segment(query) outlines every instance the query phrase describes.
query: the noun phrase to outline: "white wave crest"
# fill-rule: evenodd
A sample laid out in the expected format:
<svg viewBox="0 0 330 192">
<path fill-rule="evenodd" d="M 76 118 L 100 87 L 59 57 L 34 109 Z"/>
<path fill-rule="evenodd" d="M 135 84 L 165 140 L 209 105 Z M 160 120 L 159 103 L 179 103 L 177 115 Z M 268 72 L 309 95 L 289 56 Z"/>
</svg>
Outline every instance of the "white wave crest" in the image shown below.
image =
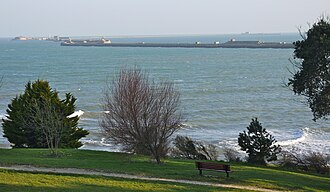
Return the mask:
<svg viewBox="0 0 330 192">
<path fill-rule="evenodd" d="M 91 150 L 105 151 L 120 152 L 120 146 L 109 143 L 106 138 L 101 138 L 101 140 L 88 139 L 82 140 L 81 141 L 83 144 L 83 146 L 78 149 Z"/>
<path fill-rule="evenodd" d="M 79 117 L 84 114 L 84 111 L 80 110 L 76 111 L 70 115 L 66 117 L 68 118 Z"/>
<path fill-rule="evenodd" d="M 191 128 L 193 126 L 191 125 L 186 123 L 182 123 L 180 126 L 182 127 L 180 128 Z"/>
<path fill-rule="evenodd" d="M 279 145 L 283 146 L 287 146 L 292 145 L 303 142 L 304 141 L 305 141 L 309 134 L 310 129 L 306 127 L 307 128 L 303 128 L 302 131 L 302 135 L 301 133 L 300 137 L 294 139 L 283 141 L 278 142 Z"/>
<path fill-rule="evenodd" d="M 110 143 L 105 139 L 107 138 L 101 138 L 101 140 L 89 139 L 87 139 L 81 140 L 84 145 L 94 145 L 106 147 L 113 147 L 114 145 Z"/>
</svg>

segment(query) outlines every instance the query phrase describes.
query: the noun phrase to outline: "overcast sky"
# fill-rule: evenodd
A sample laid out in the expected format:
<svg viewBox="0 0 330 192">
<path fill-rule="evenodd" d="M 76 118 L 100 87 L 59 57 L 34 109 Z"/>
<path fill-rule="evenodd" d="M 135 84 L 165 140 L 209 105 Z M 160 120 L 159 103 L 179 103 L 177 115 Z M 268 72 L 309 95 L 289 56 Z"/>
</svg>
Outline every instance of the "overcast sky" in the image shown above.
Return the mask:
<svg viewBox="0 0 330 192">
<path fill-rule="evenodd" d="M 313 23 L 321 14 L 330 15 L 330 0 L 0 0 L 0 37 L 27 36 L 46 36 L 50 35 L 73 36 L 106 36 L 129 35 L 153 35 L 196 34 L 222 34 L 247 32 L 256 33 L 266 33 L 297 32 L 297 26 L 308 27 L 307 23 Z"/>
</svg>

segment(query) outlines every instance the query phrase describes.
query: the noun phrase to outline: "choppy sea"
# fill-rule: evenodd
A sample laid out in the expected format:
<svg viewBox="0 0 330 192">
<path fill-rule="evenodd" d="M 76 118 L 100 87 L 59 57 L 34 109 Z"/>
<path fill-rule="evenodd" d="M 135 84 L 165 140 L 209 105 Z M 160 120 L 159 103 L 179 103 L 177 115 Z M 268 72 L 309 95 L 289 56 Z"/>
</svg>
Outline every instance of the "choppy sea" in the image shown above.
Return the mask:
<svg viewBox="0 0 330 192">
<path fill-rule="evenodd" d="M 290 148 L 294 147 L 303 151 L 316 151 L 330 153 L 330 121 L 320 120 L 316 122 L 312 121 L 312 114 L 303 97 L 294 95 L 292 91 L 284 85 L 291 76 L 292 66 L 288 59 L 293 57 L 293 49 L 234 49 L 170 48 L 132 48 L 104 47 L 61 47 L 58 42 L 38 41 L 13 41 L 8 38 L 1 38 L 0 43 L 0 76 L 3 76 L 0 92 L 0 112 L 2 119 L 5 115 L 7 106 L 16 95 L 22 93 L 27 82 L 42 79 L 48 80 L 53 88 L 60 92 L 62 98 L 65 92 L 72 92 L 77 99 L 77 110 L 84 111 L 79 123 L 81 127 L 90 131 L 90 135 L 82 140 L 84 144 L 83 149 L 115 151 L 120 149 L 112 145 L 102 133 L 99 125 L 100 117 L 102 113 L 102 99 L 107 80 L 112 79 L 121 68 L 137 66 L 148 72 L 151 78 L 157 80 L 168 80 L 174 82 L 176 87 L 181 93 L 181 107 L 186 126 L 178 134 L 189 136 L 197 140 L 213 143 L 221 147 L 233 147 L 239 149 L 237 145 L 237 137 L 249 124 L 252 118 L 257 117 L 264 127 L 274 135 L 283 148 Z M 239 40 L 254 40 L 284 42 L 292 42 L 300 39 L 299 34 L 235 34 L 227 35 L 183 36 L 153 37 L 132 37 L 110 38 L 114 42 L 210 42 L 218 41 L 225 42 L 232 38 Z M 0 146 L 4 147 L 9 146 L 8 141 L 3 137 L 0 129 Z"/>
</svg>

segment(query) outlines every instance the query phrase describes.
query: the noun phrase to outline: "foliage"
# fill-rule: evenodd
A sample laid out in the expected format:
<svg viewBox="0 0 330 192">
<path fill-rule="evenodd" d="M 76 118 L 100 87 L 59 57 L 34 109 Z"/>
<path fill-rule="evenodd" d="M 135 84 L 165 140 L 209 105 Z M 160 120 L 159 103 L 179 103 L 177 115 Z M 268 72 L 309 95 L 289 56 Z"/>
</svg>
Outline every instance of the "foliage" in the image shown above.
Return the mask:
<svg viewBox="0 0 330 192">
<path fill-rule="evenodd" d="M 104 114 L 101 125 L 106 134 L 111 138 L 114 143 L 119 144 L 123 146 L 123 150 L 140 154 L 152 155 L 159 165 L 161 158 L 167 154 L 169 147 L 169 140 L 173 133 L 179 129 L 181 124 L 181 115 L 179 111 L 179 93 L 174 88 L 173 84 L 168 82 L 162 82 L 158 84 L 149 81 L 148 76 L 144 74 L 138 69 L 122 69 L 119 74 L 118 78 L 114 80 L 107 90 L 104 96 L 104 110 L 108 112 Z"/>
<path fill-rule="evenodd" d="M 79 139 L 87 135 L 88 131 L 78 128 L 78 123 L 79 117 L 69 118 L 65 117 L 75 112 L 75 104 L 76 98 L 69 93 L 66 94 L 66 98 L 64 100 L 60 100 L 57 91 L 52 90 L 47 81 L 38 80 L 32 83 L 28 81 L 23 94 L 16 96 L 8 106 L 6 118 L 3 121 L 2 126 L 3 124 L 4 137 L 8 138 L 9 142 L 13 144 L 13 147 L 19 148 L 23 147 L 40 148 L 48 147 L 50 141 L 47 134 L 45 134 L 45 128 L 57 129 L 53 126 L 56 124 L 61 125 L 61 136 L 58 146 L 64 148 L 77 148 L 82 145 Z"/>
<path fill-rule="evenodd" d="M 180 158 L 193 159 L 204 160 L 208 159 L 209 160 L 216 160 L 218 155 L 218 152 L 217 147 L 211 144 L 203 144 L 203 143 L 192 140 L 190 137 L 186 136 L 182 136 L 178 135 L 175 139 L 174 143 L 174 147 L 171 152 L 173 157 Z"/>
<path fill-rule="evenodd" d="M 277 160 L 277 155 L 280 151 L 281 149 L 279 145 L 275 145 L 276 141 L 273 136 L 268 133 L 265 128 L 263 128 L 257 119 L 256 117 L 255 119 L 251 119 L 253 120 L 247 128 L 248 132 L 244 131 L 243 133 L 239 133 L 238 143 L 242 150 L 248 153 L 248 162 L 252 163 L 261 164 L 266 164 L 266 161 L 272 161 Z"/>
<path fill-rule="evenodd" d="M 323 174 L 329 173 L 330 169 L 330 156 L 318 152 L 298 153 L 296 149 L 289 151 L 284 151 L 281 153 L 281 157 L 282 157 L 279 162 L 280 166 L 298 169 L 306 171 L 314 171 L 318 173 Z"/>
<path fill-rule="evenodd" d="M 320 118 L 326 118 L 330 113 L 330 23 L 329 19 L 321 18 L 308 31 L 301 41 L 294 42 L 295 47 L 294 56 L 296 66 L 298 70 L 289 81 L 288 85 L 291 86 L 295 94 L 302 95 L 307 97 L 307 101 L 314 117 L 314 121 Z"/>
</svg>

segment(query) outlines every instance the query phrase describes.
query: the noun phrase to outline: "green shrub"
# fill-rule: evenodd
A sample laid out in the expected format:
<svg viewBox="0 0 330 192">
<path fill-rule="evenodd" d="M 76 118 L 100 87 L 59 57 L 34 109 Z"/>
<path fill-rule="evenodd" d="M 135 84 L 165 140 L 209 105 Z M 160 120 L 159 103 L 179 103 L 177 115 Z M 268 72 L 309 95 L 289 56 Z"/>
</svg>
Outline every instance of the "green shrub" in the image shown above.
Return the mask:
<svg viewBox="0 0 330 192">
<path fill-rule="evenodd" d="M 83 145 L 82 144 L 79 139 L 87 135 L 88 131 L 78 127 L 78 123 L 79 117 L 69 118 L 66 117 L 75 112 L 75 104 L 76 98 L 69 93 L 67 93 L 65 99 L 61 100 L 58 95 L 57 91 L 51 89 L 48 82 L 43 80 L 38 80 L 32 83 L 28 81 L 24 93 L 16 96 L 8 106 L 6 118 L 2 122 L 3 127 L 4 137 L 8 138 L 9 142 L 13 144 L 13 147 L 19 148 L 24 147 L 39 148 L 43 148 L 47 147 L 47 136 L 42 128 L 41 122 L 53 121 L 55 119 L 46 119 L 49 118 L 55 118 L 55 116 L 49 115 L 45 118 L 41 119 L 36 119 L 39 109 L 46 109 L 42 106 L 45 102 L 49 103 L 49 108 L 58 114 L 58 124 L 61 124 L 63 128 L 61 132 L 61 137 L 59 146 L 63 148 L 77 148 Z"/>
</svg>

